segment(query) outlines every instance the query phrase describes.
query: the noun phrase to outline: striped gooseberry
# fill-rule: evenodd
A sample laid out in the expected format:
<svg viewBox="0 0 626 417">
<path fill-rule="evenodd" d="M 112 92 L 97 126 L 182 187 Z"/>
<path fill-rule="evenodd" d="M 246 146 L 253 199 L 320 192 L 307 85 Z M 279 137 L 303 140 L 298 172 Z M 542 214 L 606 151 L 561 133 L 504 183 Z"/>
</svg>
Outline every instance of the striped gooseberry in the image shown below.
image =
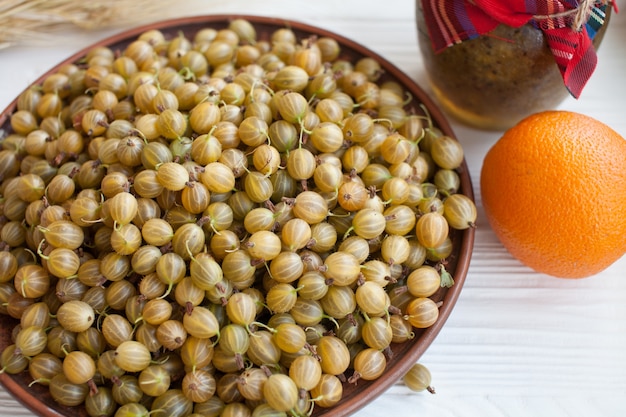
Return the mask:
<svg viewBox="0 0 626 417">
<path fill-rule="evenodd" d="M 48 337 L 44 329 L 38 326 L 28 326 L 30 327 L 20 328 L 15 337 L 16 353 L 27 357 L 31 357 L 43 352 L 47 345 L 47 339 Z"/>
<path fill-rule="evenodd" d="M 116 383 L 112 385 L 111 392 L 114 401 L 119 404 L 138 404 L 143 394 L 138 384 L 137 376 L 133 375 L 127 374 L 118 378 Z"/>
<path fill-rule="evenodd" d="M 209 133 L 205 133 L 196 137 L 191 144 L 190 155 L 194 161 L 201 165 L 206 165 L 213 162 L 216 162 L 219 158 L 222 152 L 222 145 L 216 137 Z"/>
<path fill-rule="evenodd" d="M 56 326 L 48 331 L 47 351 L 60 358 L 63 358 L 69 351 L 77 350 L 76 336 L 76 332 L 70 331 L 60 326 Z"/>
<path fill-rule="evenodd" d="M 312 152 L 304 148 L 297 148 L 288 153 L 286 168 L 289 174 L 292 178 L 298 181 L 303 181 L 312 178 L 316 167 L 316 162 L 315 157 Z"/>
<path fill-rule="evenodd" d="M 291 283 L 297 280 L 302 274 L 304 270 L 304 265 L 300 256 L 297 252 L 289 251 L 283 251 L 269 262 L 269 272 L 274 281 L 281 283 Z"/>
<path fill-rule="evenodd" d="M 392 104 L 390 105 L 382 105 L 378 107 L 378 118 L 385 120 L 390 124 L 392 128 L 397 129 L 402 126 L 407 116 L 407 112 L 403 106 L 396 104 Z M 409 144 L 414 145 L 413 143 L 409 142 Z"/>
<path fill-rule="evenodd" d="M 321 195 L 313 191 L 303 191 L 294 198 L 293 203 L 293 212 L 294 216 L 303 220 L 312 225 L 323 221 L 328 216 L 328 205 Z"/>
<path fill-rule="evenodd" d="M 472 200 L 468 197 L 462 194 L 453 194 L 446 198 L 443 202 L 444 209 L 443 214 L 450 226 L 455 229 L 462 230 L 475 226 L 477 215 L 476 207 Z"/>
<path fill-rule="evenodd" d="M 426 328 L 432 326 L 438 318 L 439 314 L 439 309 L 437 304 L 432 299 L 424 297 L 417 297 L 412 299 L 407 306 L 406 311 L 405 319 L 409 321 L 415 328 Z"/>
<path fill-rule="evenodd" d="M 329 335 L 321 337 L 316 346 L 316 351 L 320 358 L 320 363 L 323 373 L 333 375 L 339 375 L 346 371 L 350 364 L 350 356 L 348 348 L 342 340 L 334 336 Z"/>
<path fill-rule="evenodd" d="M 249 345 L 249 340 L 250 336 L 247 327 L 237 324 L 231 323 L 221 328 L 218 344 L 223 351 L 228 354 L 235 355 L 238 366 L 241 370 L 243 367 L 243 359 Z"/>
<path fill-rule="evenodd" d="M 294 125 L 284 120 L 276 120 L 270 124 L 268 130 L 268 135 L 270 140 L 270 144 L 276 148 L 281 153 L 290 151 L 298 146 L 299 140 L 298 131 Z"/>
<path fill-rule="evenodd" d="M 406 386 L 410 389 L 417 392 L 421 391 L 426 390 L 431 393 L 435 393 L 435 391 L 431 384 L 432 379 L 431 374 L 427 367 L 420 363 L 416 363 L 406 372 L 402 379 Z"/>
<path fill-rule="evenodd" d="M 78 280 L 70 279 L 60 279 L 56 281 L 55 290 L 57 296 L 61 302 L 66 302 L 70 300 L 74 300 L 81 299 L 86 291 L 88 287 L 84 284 Z"/>
<path fill-rule="evenodd" d="M 348 181 L 341 184 L 337 191 L 337 201 L 342 208 L 349 212 L 354 212 L 363 208 L 369 197 L 368 190 L 361 183 L 353 181 Z"/>
<path fill-rule="evenodd" d="M 219 265 L 213 257 L 207 254 L 201 253 L 191 258 L 189 269 L 190 277 L 195 286 L 205 291 L 213 288 L 223 279 L 223 272 Z"/>
<path fill-rule="evenodd" d="M 435 293 L 441 286 L 441 280 L 439 272 L 434 267 L 427 265 L 422 265 L 411 272 L 407 278 L 406 283 L 409 293 L 415 297 L 429 297 Z"/>
<path fill-rule="evenodd" d="M 255 116 L 250 116 L 243 119 L 239 126 L 239 135 L 242 142 L 246 145 L 252 147 L 257 148 L 268 142 L 268 123 L 262 118 Z"/>
<path fill-rule="evenodd" d="M 156 246 L 147 244 L 144 244 L 133 253 L 131 259 L 131 266 L 134 272 L 138 273 L 140 275 L 144 276 L 154 272 L 156 267 L 156 263 L 161 253 L 160 249 Z"/>
<path fill-rule="evenodd" d="M 426 259 L 430 261 L 437 262 L 441 261 L 447 258 L 451 255 L 453 250 L 453 245 L 452 240 L 448 235 L 444 240 L 439 246 L 432 248 L 428 248 L 426 252 Z"/>
<path fill-rule="evenodd" d="M 268 308 L 275 313 L 287 313 L 293 306 L 297 298 L 297 291 L 293 286 L 288 283 L 280 283 L 271 287 L 267 292 L 265 299 Z"/>
<path fill-rule="evenodd" d="M 201 304 L 204 300 L 205 291 L 194 284 L 190 276 L 185 276 L 175 287 L 174 291 L 174 296 L 176 303 L 187 311 Z"/>
<path fill-rule="evenodd" d="M 110 170 L 104 177 L 101 182 L 100 192 L 107 198 L 113 197 L 117 193 L 129 191 L 130 187 L 129 179 L 126 172 Z M 53 183 L 54 179 L 49 184 L 48 192 L 53 195 L 56 194 L 58 199 L 65 198 L 62 195 L 60 190 L 55 190 L 50 187 Z M 56 178 L 64 179 L 58 175 Z"/>
<path fill-rule="evenodd" d="M 385 229 L 386 225 L 386 217 L 381 213 L 369 208 L 365 208 L 358 211 L 352 220 L 351 230 L 353 230 L 356 235 L 368 240 L 378 237 Z"/>
<path fill-rule="evenodd" d="M 255 147 L 252 156 L 252 162 L 256 170 L 265 175 L 274 174 L 279 168 L 281 164 L 281 158 L 280 154 L 276 148 L 263 142 L 260 146 Z"/>
<path fill-rule="evenodd" d="M 313 173 L 313 181 L 318 189 L 323 192 L 332 192 L 337 190 L 342 183 L 343 179 L 343 173 L 338 166 L 330 163 L 319 163 Z"/>
<path fill-rule="evenodd" d="M 209 339 L 220 333 L 220 325 L 214 313 L 206 307 L 200 306 L 196 306 L 190 313 L 183 315 L 183 325 L 188 334 L 193 337 Z"/>
<path fill-rule="evenodd" d="M 140 197 L 151 199 L 160 195 L 163 191 L 163 185 L 157 180 L 157 171 L 152 169 L 145 169 L 135 174 L 133 181 L 133 191 Z"/>
<path fill-rule="evenodd" d="M 335 125 L 334 126 L 339 128 L 341 140 L 337 148 L 333 150 L 327 150 L 329 151 L 322 150 L 314 144 L 315 147 L 322 152 L 333 152 L 339 149 L 339 148 L 343 142 L 343 133 L 338 125 L 344 117 L 343 110 L 337 101 L 329 98 L 321 98 L 315 105 L 314 112 L 318 116 L 321 123 L 331 123 L 327 126 Z M 311 85 L 307 86 L 307 90 L 313 90 L 311 89 L 332 87 L 332 82 L 334 82 L 327 74 L 323 74 L 314 78 L 310 84 L 313 84 L 314 80 L 319 86 Z M 320 85 L 324 83 L 328 84 L 326 86 Z"/>
<path fill-rule="evenodd" d="M 202 369 L 198 369 L 195 371 L 186 373 L 181 382 L 181 389 L 184 396 L 190 401 L 194 403 L 200 403 L 206 401 L 213 396 L 216 389 L 216 382 L 215 378 L 211 372 Z"/>
<path fill-rule="evenodd" d="M 338 250 L 340 252 L 346 252 L 352 254 L 362 265 L 370 255 L 368 242 L 360 236 L 351 236 L 341 241 L 339 245 Z"/>
<path fill-rule="evenodd" d="M 32 326 L 36 326 L 42 328 L 46 328 L 50 321 L 50 309 L 46 303 L 42 301 L 33 304 L 29 306 L 24 310 L 20 319 L 20 324 L 22 328 L 26 328 Z"/>
<path fill-rule="evenodd" d="M 18 268 L 14 276 L 13 284 L 18 294 L 26 298 L 35 299 L 44 295 L 50 287 L 51 281 L 49 274 L 41 265 L 33 264 L 25 264 Z"/>
<path fill-rule="evenodd" d="M 185 277 L 187 266 L 183 257 L 174 252 L 169 252 L 162 255 L 157 262 L 155 271 L 160 280 L 168 286 L 166 294 L 169 294 L 174 285 Z"/>
<path fill-rule="evenodd" d="M 57 220 L 44 227 L 40 227 L 40 229 L 43 233 L 47 243 L 57 248 L 66 248 L 72 250 L 79 248 L 83 244 L 85 235 L 82 228 L 69 220 Z"/>
<path fill-rule="evenodd" d="M 182 189 L 180 201 L 183 207 L 191 214 L 198 214 L 203 212 L 207 208 L 210 203 L 210 192 L 204 183 L 195 180 L 187 183 L 185 187 Z"/>
<path fill-rule="evenodd" d="M 344 144 L 344 136 L 342 130 L 337 124 L 330 121 L 324 121 L 324 120 L 313 128 L 310 133 L 309 138 L 313 147 L 320 152 L 335 152 L 341 149 Z M 334 100 L 328 99 L 323 100 L 324 101 L 328 100 L 336 103 Z"/>
<path fill-rule="evenodd" d="M 243 220 L 245 229 L 249 233 L 254 233 L 261 230 L 271 231 L 275 226 L 275 216 L 273 212 L 267 208 L 263 207 L 258 207 L 253 209 L 248 213 L 245 216 Z"/>
<path fill-rule="evenodd" d="M 308 83 L 309 75 L 304 69 L 294 65 L 286 65 L 277 72 L 270 81 L 270 87 L 275 90 L 289 90 L 295 92 L 299 92 L 303 91 Z"/>
<path fill-rule="evenodd" d="M 53 376 L 49 383 L 49 391 L 52 398 L 61 405 L 68 406 L 77 406 L 83 403 L 89 392 L 87 384 L 72 384 L 63 373 Z"/>
<path fill-rule="evenodd" d="M 419 202 L 417 206 L 418 212 L 422 214 L 427 213 L 434 212 L 439 214 L 443 214 L 444 210 L 443 201 L 437 196 L 429 198 L 424 198 Z"/>
<path fill-rule="evenodd" d="M 255 401 L 259 401 L 263 399 L 263 387 L 268 378 L 268 376 L 262 368 L 250 368 L 243 371 L 237 381 L 237 388 L 245 399 Z"/>
<path fill-rule="evenodd" d="M 245 192 L 250 200 L 255 203 L 262 203 L 269 200 L 273 192 L 273 186 L 268 176 L 265 175 L 257 171 L 249 171 L 244 179 L 244 186 Z"/>
<path fill-rule="evenodd" d="M 264 259 L 253 259 L 248 251 L 244 249 L 227 253 L 222 261 L 221 268 L 223 272 L 223 278 L 229 282 L 232 286 L 244 288 L 248 287 L 253 283 L 255 278 L 256 266 L 264 263 Z M 220 283 L 218 282 L 211 288 L 209 290 L 213 289 Z"/>
<path fill-rule="evenodd" d="M 287 197 L 287 199 L 295 197 L 298 191 L 298 182 L 290 176 L 288 172 L 284 170 L 279 170 L 270 175 L 270 180 L 272 184 L 273 188 L 273 192 L 271 196 L 271 201 L 274 203 L 278 203 Z"/>
<path fill-rule="evenodd" d="M 360 273 L 360 264 L 358 259 L 350 253 L 339 251 L 330 254 L 324 261 L 324 266 L 320 269 L 328 279 L 332 280 L 333 285 L 342 286 L 348 286 L 356 281 Z"/>
<path fill-rule="evenodd" d="M 399 314 L 394 314 L 390 316 L 390 324 L 392 331 L 392 343 L 403 343 L 410 340 L 415 339 L 415 334 L 412 325 Z"/>
<path fill-rule="evenodd" d="M 172 312 L 172 306 L 170 302 L 164 299 L 156 298 L 147 301 L 143 307 L 141 314 L 141 319 L 145 322 L 151 325 L 157 326 L 171 318 Z"/>
<path fill-rule="evenodd" d="M 312 355 L 303 355 L 297 357 L 291 364 L 289 371 L 289 375 L 299 389 L 303 389 L 309 391 L 315 387 L 319 382 L 322 376 L 322 369 L 319 362 Z"/>
<path fill-rule="evenodd" d="M 417 221 L 415 213 L 409 206 L 401 204 L 402 205 L 393 205 L 386 208 L 383 212 L 383 214 L 386 220 L 385 229 L 386 233 L 404 236 L 412 232 Z"/>
<path fill-rule="evenodd" d="M 298 388 L 293 380 L 288 375 L 280 374 L 271 374 L 263 386 L 263 395 L 269 406 L 278 411 L 286 412 L 294 408 L 297 402 L 299 393 Z"/>
<path fill-rule="evenodd" d="M 328 222 L 322 222 L 311 225 L 311 239 L 307 245 L 306 248 L 318 253 L 324 253 L 330 251 L 336 244 L 338 237 L 336 228 Z"/>
<path fill-rule="evenodd" d="M 163 366 L 154 364 L 156 365 L 150 365 L 142 370 L 139 374 L 137 382 L 142 391 L 147 395 L 155 397 L 164 393 L 170 388 L 171 378 Z"/>
<path fill-rule="evenodd" d="M 141 231 L 137 226 L 131 223 L 120 225 L 120 226 L 113 229 L 111 236 L 111 246 L 116 253 L 123 255 L 131 255 L 137 251 L 141 247 L 142 241 Z"/>
<path fill-rule="evenodd" d="M 445 169 L 440 169 L 435 172 L 433 180 L 434 184 L 443 195 L 448 196 L 457 193 L 460 186 L 460 179 L 459 175 L 455 170 Z"/>
<path fill-rule="evenodd" d="M 31 358 L 28 367 L 28 371 L 33 380 L 42 385 L 48 385 L 50 380 L 54 376 L 63 372 L 61 359 L 52 354 L 47 352 L 43 352 Z"/>
<path fill-rule="evenodd" d="M 124 342 L 132 339 L 133 333 L 133 329 L 127 318 L 121 314 L 109 314 L 102 320 L 101 327 L 101 331 L 109 346 L 116 348 Z"/>
<path fill-rule="evenodd" d="M 410 253 L 410 248 L 408 239 L 404 236 L 393 234 L 389 234 L 383 238 L 381 248 L 381 256 L 383 260 L 391 264 L 404 264 L 408 258 Z"/>
<path fill-rule="evenodd" d="M 88 227 L 100 219 L 100 202 L 88 197 L 78 197 L 71 204 L 69 211 L 72 222 L 82 227 Z"/>
<path fill-rule="evenodd" d="M 279 237 L 273 232 L 265 230 L 260 230 L 250 235 L 243 245 L 253 259 L 262 259 L 266 261 L 270 261 L 278 256 L 281 252 L 282 244 Z"/>
<path fill-rule="evenodd" d="M 345 286 L 330 285 L 326 293 L 319 301 L 324 310 L 325 314 L 336 319 L 342 319 L 351 315 L 355 310 L 357 305 L 354 291 L 351 287 Z"/>
<path fill-rule="evenodd" d="M 183 165 L 175 162 L 165 162 L 156 166 L 158 182 L 165 188 L 172 191 L 179 191 L 183 189 L 190 179 L 188 172 Z"/>
<path fill-rule="evenodd" d="M 409 250 L 410 248 L 409 256 L 405 262 L 406 266 L 411 269 L 415 269 L 423 265 L 426 259 L 427 252 L 425 248 L 414 238 L 409 239 Z"/>
<path fill-rule="evenodd" d="M 464 153 L 461 145 L 458 141 L 451 137 L 446 135 L 442 135 L 432 142 L 430 152 L 433 160 L 440 168 L 453 170 L 459 168 L 464 159 Z"/>
<path fill-rule="evenodd" d="M 129 280 L 123 279 L 111 283 L 105 290 L 105 298 L 108 304 L 112 309 L 121 311 L 125 310 L 128 300 L 132 298 L 136 294 L 136 290 L 133 284 Z M 132 319 L 127 314 L 127 319 Z"/>
<path fill-rule="evenodd" d="M 367 281 L 360 285 L 359 285 L 354 293 L 356 304 L 359 308 L 362 311 L 369 316 L 383 316 L 388 310 L 390 303 L 388 295 L 382 286 L 373 281 Z"/>
<path fill-rule="evenodd" d="M 155 169 L 159 166 L 165 163 L 173 161 L 173 156 L 171 151 L 169 147 L 163 143 L 158 141 L 151 141 L 146 144 L 141 154 L 141 159 L 143 167 L 147 169 Z"/>
<path fill-rule="evenodd" d="M 182 259 L 186 261 L 201 252 L 205 245 L 205 235 L 202 227 L 195 223 L 187 223 L 180 226 L 174 233 L 171 242 L 173 252 L 179 255 Z"/>
<path fill-rule="evenodd" d="M 298 288 L 298 296 L 303 299 L 320 300 L 327 293 L 329 286 L 324 275 L 318 271 L 309 271 L 303 273 L 298 280 L 297 286 Z"/>
<path fill-rule="evenodd" d="M 171 140 L 180 140 L 184 135 L 188 127 L 188 121 L 185 115 L 177 109 L 173 109 L 166 109 L 159 114 L 156 120 L 156 127 L 161 136 Z"/>
<path fill-rule="evenodd" d="M 74 384 L 85 384 L 95 376 L 96 370 L 96 365 L 94 359 L 89 355 L 83 351 L 77 350 L 68 353 L 63 360 L 62 365 L 63 373 L 69 381 Z"/>
<path fill-rule="evenodd" d="M 419 242 L 426 248 L 435 248 L 442 244 L 448 236 L 449 228 L 449 224 L 443 215 L 437 212 L 429 212 L 420 216 L 417 220 L 415 229 L 416 231 L 416 236 Z"/>
<path fill-rule="evenodd" d="M 205 367 L 210 364 L 213 357 L 214 349 L 213 347 L 214 341 L 208 338 L 197 338 L 189 335 L 179 350 L 180 357 L 186 369 L 191 369 L 192 372 Z"/>
<path fill-rule="evenodd" d="M 337 376 L 327 373 L 321 375 L 319 383 L 310 391 L 312 397 L 316 399 L 316 404 L 324 408 L 329 408 L 339 403 L 343 395 L 343 385 L 341 381 Z"/>
<path fill-rule="evenodd" d="M 384 182 L 382 189 L 382 199 L 388 204 L 393 205 L 402 204 L 408 199 L 409 195 L 409 186 L 407 182 L 403 179 L 399 177 L 392 177 Z"/>
<path fill-rule="evenodd" d="M 385 161 L 390 164 L 394 164 L 402 162 L 409 156 L 411 149 L 411 143 L 405 137 L 398 133 L 392 133 L 386 138 L 381 147 L 381 154 Z"/>
<path fill-rule="evenodd" d="M 354 358 L 353 369 L 354 367 L 354 373 L 349 379 L 350 382 L 355 383 L 360 379 L 369 381 L 378 379 L 382 375 L 386 368 L 387 362 L 385 355 L 380 350 L 372 348 L 367 348 L 358 352 Z"/>
<path fill-rule="evenodd" d="M 303 329 L 300 325 L 293 323 L 285 322 L 277 325 L 273 330 L 273 339 L 279 349 L 287 353 L 295 353 L 301 350 L 306 345 L 306 335 Z"/>
<path fill-rule="evenodd" d="M 274 340 L 271 332 L 267 330 L 256 330 L 250 339 L 250 344 L 246 353 L 249 360 L 257 366 L 274 364 L 278 364 L 281 356 L 281 351 Z"/>
<path fill-rule="evenodd" d="M 129 274 L 131 266 L 130 263 L 130 257 L 113 251 L 110 251 L 103 256 L 100 260 L 100 272 L 107 280 L 112 282 L 122 280 Z M 108 236 L 109 240 L 110 242 L 110 236 Z"/>
<path fill-rule="evenodd" d="M 156 337 L 157 339 L 165 349 L 172 350 L 179 349 L 184 343 L 188 335 L 181 321 L 173 319 L 169 319 L 159 325 L 156 330 Z"/>
<path fill-rule="evenodd" d="M 299 218 L 295 218 L 289 220 L 283 224 L 280 233 L 280 235 L 283 247 L 291 251 L 296 251 L 305 247 L 310 241 L 312 234 L 310 225 L 305 221 Z"/>
<path fill-rule="evenodd" d="M 256 304 L 254 298 L 245 292 L 236 292 L 229 298 L 225 307 L 226 313 L 231 323 L 238 324 L 244 326 L 249 326 L 256 319 Z"/>
<path fill-rule="evenodd" d="M 93 323 L 95 319 L 95 314 L 93 308 L 88 304 L 79 300 L 71 300 L 61 305 L 57 312 L 57 319 L 60 325 L 69 331 L 78 333 L 87 330 Z"/>
<path fill-rule="evenodd" d="M 234 218 L 233 210 L 229 204 L 221 201 L 215 201 L 210 203 L 202 215 L 200 222 L 205 230 L 209 233 L 213 232 L 214 233 L 213 237 L 220 236 L 222 232 L 227 230 L 232 225 Z"/>
<path fill-rule="evenodd" d="M 366 317 L 362 327 L 362 340 L 368 347 L 380 350 L 384 350 L 391 344 L 393 333 L 390 325 L 386 317 Z"/>
</svg>

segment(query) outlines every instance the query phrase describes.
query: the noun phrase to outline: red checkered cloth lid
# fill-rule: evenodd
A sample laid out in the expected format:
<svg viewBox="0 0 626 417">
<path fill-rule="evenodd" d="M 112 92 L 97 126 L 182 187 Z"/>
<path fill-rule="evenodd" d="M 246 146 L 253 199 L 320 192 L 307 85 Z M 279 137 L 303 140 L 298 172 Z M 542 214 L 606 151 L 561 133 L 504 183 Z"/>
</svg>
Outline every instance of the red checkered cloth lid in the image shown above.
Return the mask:
<svg viewBox="0 0 626 417">
<path fill-rule="evenodd" d="M 439 53 L 446 48 L 490 32 L 499 24 L 517 27 L 530 23 L 544 32 L 549 46 L 563 77 L 565 86 L 574 97 L 578 98 L 596 66 L 597 59 L 592 40 L 605 21 L 609 1 L 605 0 L 427 0 L 421 0 L 424 15 L 434 51 Z M 613 1 L 613 8 L 618 9 Z"/>
</svg>

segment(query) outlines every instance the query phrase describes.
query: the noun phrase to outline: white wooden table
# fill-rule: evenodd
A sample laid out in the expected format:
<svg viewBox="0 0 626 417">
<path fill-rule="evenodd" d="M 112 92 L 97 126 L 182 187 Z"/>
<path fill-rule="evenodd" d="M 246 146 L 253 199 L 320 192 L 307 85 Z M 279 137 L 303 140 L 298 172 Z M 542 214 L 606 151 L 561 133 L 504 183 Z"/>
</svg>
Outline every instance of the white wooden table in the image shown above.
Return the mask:
<svg viewBox="0 0 626 417">
<path fill-rule="evenodd" d="M 500 134 L 469 129 L 452 121 L 455 132 L 464 147 L 475 189 L 479 214 L 474 255 L 466 283 L 455 309 L 438 337 L 421 360 L 432 372 L 437 394 L 413 393 L 399 383 L 358 413 L 357 417 L 391 416 L 398 417 L 512 417 L 516 416 L 575 417 L 626 417 L 626 256 L 595 277 L 579 280 L 562 280 L 535 273 L 514 260 L 501 246 L 487 223 L 482 210 L 478 186 L 482 158 Z M 339 33 L 367 46 L 393 62 L 428 90 L 418 53 L 413 0 L 346 0 L 179 0 L 175 2 L 162 2 L 163 18 L 214 13 L 257 14 L 295 19 Z M 560 108 L 585 113 L 604 122 L 626 137 L 626 10 L 614 16 L 599 54 L 599 66 L 579 101 L 568 99 Z M 52 45 L 30 46 L 0 50 L 0 108 L 5 108 L 20 92 L 49 68 L 80 49 L 121 29 L 86 34 L 75 34 Z M 0 388 L 0 416 L 28 416 L 33 415 Z"/>
</svg>

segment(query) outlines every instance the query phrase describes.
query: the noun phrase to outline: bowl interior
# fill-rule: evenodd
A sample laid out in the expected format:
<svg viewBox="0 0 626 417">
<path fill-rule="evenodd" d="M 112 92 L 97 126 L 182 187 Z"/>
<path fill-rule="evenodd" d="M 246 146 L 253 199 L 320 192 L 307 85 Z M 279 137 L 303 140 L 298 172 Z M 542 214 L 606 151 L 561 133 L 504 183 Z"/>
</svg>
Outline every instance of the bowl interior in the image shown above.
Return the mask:
<svg viewBox="0 0 626 417">
<path fill-rule="evenodd" d="M 360 44 L 328 31 L 302 23 L 281 19 L 243 15 L 237 16 L 207 15 L 166 21 L 139 27 L 122 33 L 85 48 L 53 68 L 33 84 L 39 84 L 50 74 L 55 72 L 62 65 L 79 61 L 94 46 L 107 46 L 114 50 L 121 50 L 143 32 L 150 29 L 160 29 L 169 40 L 182 32 L 190 38 L 200 29 L 209 27 L 217 29 L 225 28 L 232 19 L 240 17 L 248 20 L 254 25 L 259 39 L 268 39 L 271 33 L 281 27 L 290 27 L 301 40 L 312 35 L 320 37 L 327 36 L 336 39 L 341 47 L 341 58 L 354 62 L 361 57 L 374 57 L 384 69 L 382 81 L 391 80 L 399 82 L 412 96 L 406 107 L 410 112 L 424 114 L 420 104 L 427 109 L 435 126 L 448 136 L 454 137 L 454 133 L 442 113 L 420 87 L 413 80 L 384 58 Z M 316 408 L 314 416 L 343 416 L 351 414 L 381 394 L 402 377 L 411 365 L 425 352 L 445 323 L 461 291 L 469 265 L 473 245 L 474 229 L 463 231 L 451 231 L 454 249 L 446 267 L 455 279 L 455 285 L 450 288 L 441 288 L 431 299 L 442 302 L 438 320 L 434 325 L 424 330 L 415 330 L 416 337 L 409 342 L 391 345 L 393 354 L 382 377 L 375 381 L 360 380 L 357 384 L 344 383 L 344 393 L 342 401 L 331 409 Z M 43 416 L 87 416 L 83 407 L 72 408 L 61 406 L 53 400 L 44 386 L 38 384 L 28 387 L 32 379 L 26 371 L 17 375 L 1 374 L 0 381 L 12 395 L 34 412 Z M 11 331 L 18 321 L 3 315 L 0 319 L 0 349 L 11 343 Z M 473 199 L 472 185 L 465 161 L 459 170 L 461 181 L 460 192 Z M 16 98 L 9 107 L 0 114 L 0 129 L 10 133 L 9 117 L 16 109 Z"/>
</svg>

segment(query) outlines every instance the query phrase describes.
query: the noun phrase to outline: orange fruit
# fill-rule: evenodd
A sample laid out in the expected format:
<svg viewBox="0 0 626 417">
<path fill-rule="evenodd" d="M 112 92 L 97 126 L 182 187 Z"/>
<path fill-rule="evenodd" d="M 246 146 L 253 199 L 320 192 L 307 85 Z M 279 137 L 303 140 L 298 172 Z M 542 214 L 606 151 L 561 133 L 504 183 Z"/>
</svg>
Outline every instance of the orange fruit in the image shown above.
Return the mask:
<svg viewBox="0 0 626 417">
<path fill-rule="evenodd" d="M 521 262 L 539 272 L 562 278 L 582 278 L 596 274 L 608 267 L 626 252 L 626 140 L 605 124 L 588 116 L 568 111 L 546 111 L 529 116 L 504 133 L 488 152 L 483 162 L 480 183 L 483 204 L 488 221 L 505 248 Z"/>
</svg>

